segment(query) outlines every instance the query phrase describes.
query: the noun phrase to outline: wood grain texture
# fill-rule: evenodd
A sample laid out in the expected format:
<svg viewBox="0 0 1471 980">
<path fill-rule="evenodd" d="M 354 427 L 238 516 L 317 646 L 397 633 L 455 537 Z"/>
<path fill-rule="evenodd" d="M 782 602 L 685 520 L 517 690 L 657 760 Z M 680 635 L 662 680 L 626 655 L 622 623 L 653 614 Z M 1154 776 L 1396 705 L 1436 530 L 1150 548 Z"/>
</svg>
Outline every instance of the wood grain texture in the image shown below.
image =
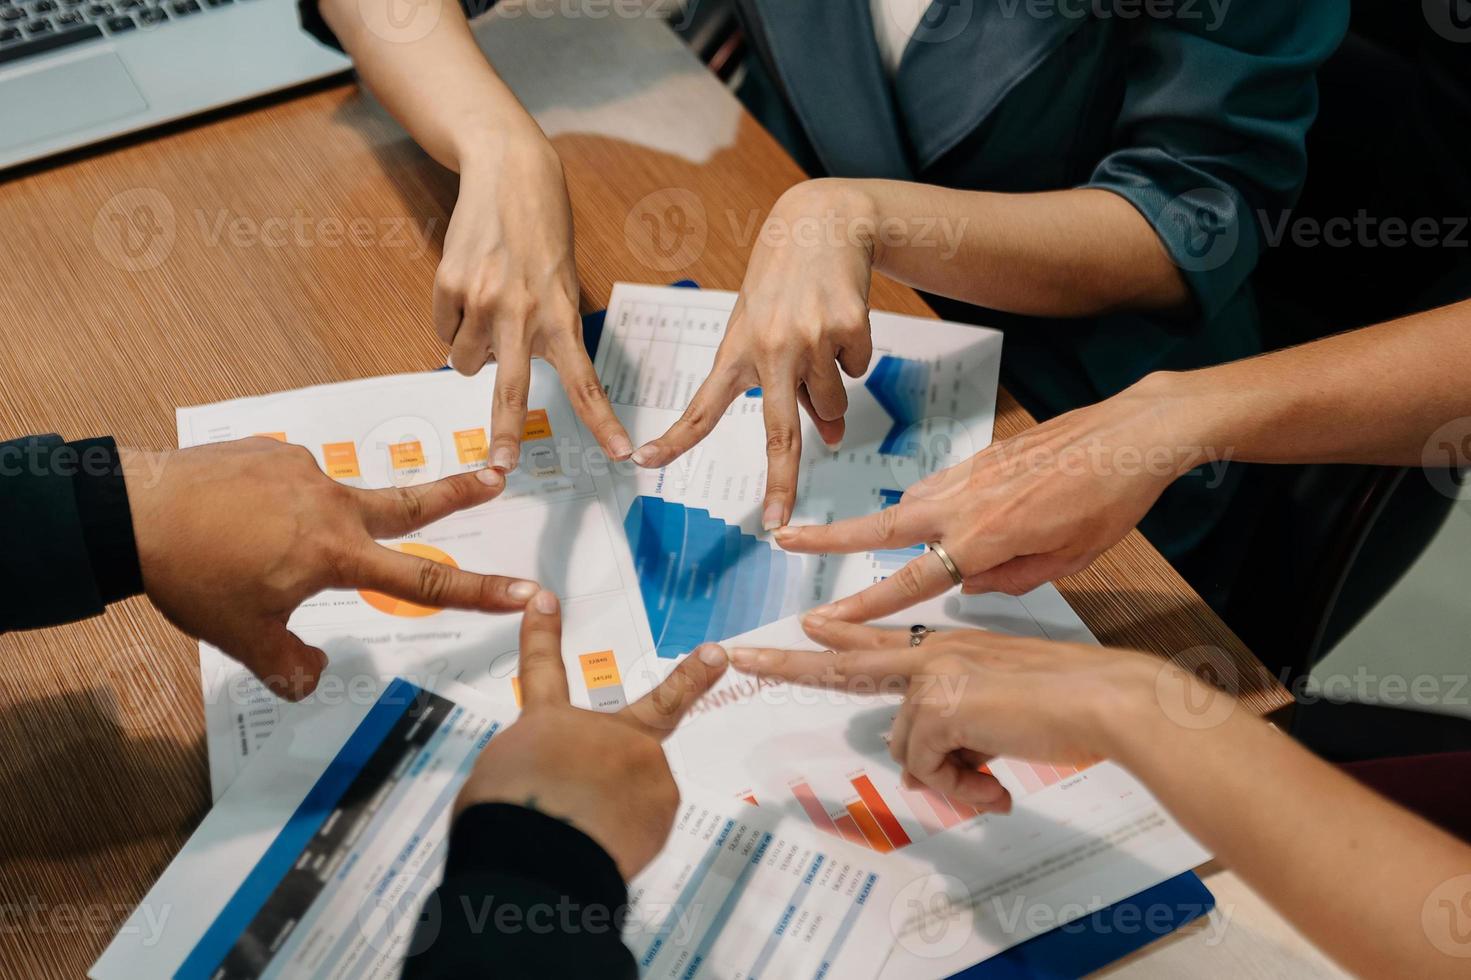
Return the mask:
<svg viewBox="0 0 1471 980">
<path fill-rule="evenodd" d="M 22 176 L 0 187 L 0 318 L 0 433 L 57 432 L 71 438 L 108 433 L 133 446 L 173 446 L 174 407 L 440 365 L 446 356 L 429 323 L 431 284 L 456 189 L 455 178 L 426 159 L 356 86 L 344 85 Z M 141 598 L 119 604 L 103 619 L 49 631 L 0 636 L 0 792 L 8 816 L 0 830 L 0 963 L 6 976 L 80 977 L 202 816 L 209 803 L 196 649 Z M 711 288 L 738 289 L 750 246 L 727 215 L 763 214 L 801 174 L 769 136 L 741 113 L 732 140 L 700 162 L 601 135 L 555 135 L 571 186 L 585 309 L 603 306 L 615 280 L 659 282 L 688 276 Z M 1060 585 L 1101 640 L 1170 656 L 1207 646 L 1222 676 L 1239 676 L 1252 709 L 1270 711 L 1288 699 L 1241 644 L 1143 539 L 1133 534 L 1086 572 Z M 670 187 L 692 191 L 707 208 L 708 243 L 688 265 L 674 272 L 644 264 L 624 227 L 631 209 L 648 195 Z M 141 219 L 138 202 L 148 202 L 173 239 L 159 263 L 147 269 L 118 249 L 114 214 Z M 909 289 L 881 280 L 872 291 L 875 308 L 932 316 Z M 1034 423 L 1009 396 L 1002 395 L 996 434 L 1010 436 Z M 366 245 L 330 233 L 355 221 L 374 230 Z M 232 222 L 258 235 L 230 234 Z M 269 232 L 285 222 L 284 242 Z"/>
</svg>

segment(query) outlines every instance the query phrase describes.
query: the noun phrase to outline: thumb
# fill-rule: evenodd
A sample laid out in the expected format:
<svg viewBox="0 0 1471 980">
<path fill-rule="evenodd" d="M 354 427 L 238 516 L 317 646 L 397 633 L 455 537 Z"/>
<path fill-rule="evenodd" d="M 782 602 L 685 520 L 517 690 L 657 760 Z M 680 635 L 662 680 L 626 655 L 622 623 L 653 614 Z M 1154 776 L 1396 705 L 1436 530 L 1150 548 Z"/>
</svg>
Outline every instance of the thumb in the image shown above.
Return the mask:
<svg viewBox="0 0 1471 980">
<path fill-rule="evenodd" d="M 328 663 L 328 658 L 322 650 L 306 644 L 277 621 L 266 621 L 255 633 L 248 647 L 237 652 L 227 651 L 249 669 L 269 689 L 279 697 L 292 702 L 300 701 L 314 692 Z"/>
</svg>

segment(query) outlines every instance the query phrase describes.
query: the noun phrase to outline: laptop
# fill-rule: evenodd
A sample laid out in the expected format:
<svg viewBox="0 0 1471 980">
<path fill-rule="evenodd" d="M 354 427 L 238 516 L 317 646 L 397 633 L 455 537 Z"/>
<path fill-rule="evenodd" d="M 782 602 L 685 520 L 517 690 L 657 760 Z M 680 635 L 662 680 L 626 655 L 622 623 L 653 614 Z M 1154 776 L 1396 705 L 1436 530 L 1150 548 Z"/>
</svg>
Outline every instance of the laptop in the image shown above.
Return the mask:
<svg viewBox="0 0 1471 980">
<path fill-rule="evenodd" d="M 349 60 L 320 44 L 299 28 L 295 0 L 0 0 L 0 170 L 335 74 L 349 68 Z"/>
</svg>

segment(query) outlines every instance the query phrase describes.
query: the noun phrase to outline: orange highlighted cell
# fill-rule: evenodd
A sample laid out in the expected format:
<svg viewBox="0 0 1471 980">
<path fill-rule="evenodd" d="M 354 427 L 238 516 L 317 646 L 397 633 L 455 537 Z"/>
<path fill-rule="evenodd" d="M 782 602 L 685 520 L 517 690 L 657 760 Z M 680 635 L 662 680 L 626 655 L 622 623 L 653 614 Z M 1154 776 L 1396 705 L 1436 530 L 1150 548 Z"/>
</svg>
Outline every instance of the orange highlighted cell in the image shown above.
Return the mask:
<svg viewBox="0 0 1471 980">
<path fill-rule="evenodd" d="M 523 707 L 523 701 L 521 688 L 518 675 L 513 675 L 510 679 L 515 702 L 518 708 Z"/>
<path fill-rule="evenodd" d="M 418 439 L 389 445 L 391 463 L 394 470 L 404 470 L 424 467 L 426 463 L 422 445 Z"/>
<path fill-rule="evenodd" d="M 359 594 L 368 605 L 386 614 L 406 618 L 417 618 L 430 616 L 442 611 L 438 608 L 423 606 L 374 591 L 360 590 Z M 405 542 L 394 546 L 396 550 L 412 556 L 425 559 L 456 568 L 459 567 L 452 557 L 435 547 L 417 542 Z"/>
<path fill-rule="evenodd" d="M 553 433 L 547 411 L 543 409 L 536 409 L 528 412 L 523 433 L 523 441 L 529 441 L 552 438 Z"/>
<path fill-rule="evenodd" d="M 613 650 L 580 655 L 579 660 L 587 687 L 591 690 L 609 686 L 621 684 L 621 678 Z"/>
<path fill-rule="evenodd" d="M 459 462 L 464 465 L 483 464 L 488 460 L 488 445 L 486 431 L 482 428 L 455 431 L 453 435 Z"/>
<path fill-rule="evenodd" d="M 283 443 L 287 442 L 287 435 L 283 432 L 264 432 L 258 433 L 254 436 L 272 439 Z"/>
<path fill-rule="evenodd" d="M 361 474 L 356 449 L 353 442 L 323 444 L 322 448 L 326 474 L 335 479 L 358 478 Z"/>
</svg>

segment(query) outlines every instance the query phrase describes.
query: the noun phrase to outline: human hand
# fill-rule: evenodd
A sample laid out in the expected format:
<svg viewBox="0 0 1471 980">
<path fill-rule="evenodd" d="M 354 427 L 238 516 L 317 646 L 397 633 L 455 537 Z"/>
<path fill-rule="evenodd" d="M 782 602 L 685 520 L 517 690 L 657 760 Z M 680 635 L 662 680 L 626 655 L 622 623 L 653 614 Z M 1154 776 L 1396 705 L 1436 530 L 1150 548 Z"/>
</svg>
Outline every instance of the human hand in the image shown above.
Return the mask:
<svg viewBox="0 0 1471 980">
<path fill-rule="evenodd" d="M 582 338 L 570 207 L 560 160 L 540 131 L 522 137 L 499 140 L 492 160 L 467 160 L 462 168 L 459 196 L 445 236 L 444 251 L 434 285 L 433 316 L 436 332 L 451 348 L 451 365 L 462 374 L 475 375 L 491 359 L 498 364 L 492 416 L 491 465 L 505 473 L 517 467 L 527 411 L 531 357 L 542 357 L 556 368 L 575 412 L 613 460 L 628 459 L 633 448 L 597 377 Z"/>
<path fill-rule="evenodd" d="M 813 611 L 817 616 L 855 621 L 880 619 L 961 585 L 965 594 L 998 592 L 1019 595 L 1083 569 L 1135 527 L 1171 482 L 1205 460 L 1199 437 L 1190 433 L 1188 396 L 1166 395 L 1163 381 L 1149 380 L 1104 402 L 1060 416 L 1011 439 L 996 443 L 966 462 L 934 474 L 911 488 L 899 504 L 876 513 L 823 526 L 780 528 L 774 539 L 786 551 L 821 554 L 894 549 L 939 541 L 964 579 L 959 584 L 933 551 L 917 557 L 891 576 L 859 593 Z"/>
<path fill-rule="evenodd" d="M 525 612 L 521 632 L 519 682 L 524 706 L 519 720 L 489 742 L 457 799 L 455 814 L 478 803 L 501 802 L 530 807 L 571 823 L 599 843 L 612 856 L 626 881 L 644 867 L 663 846 L 675 816 L 679 795 L 660 742 L 672 732 L 688 709 L 724 674 L 727 661 L 722 649 L 708 644 L 690 655 L 651 693 L 616 713 L 599 713 L 571 706 L 561 645 L 561 617 L 555 594 L 543 591 L 532 599 Z"/>
<path fill-rule="evenodd" d="M 295 701 L 313 692 L 328 659 L 321 650 L 304 643 L 285 627 L 291 614 L 304 600 L 330 588 L 367 588 L 427 606 L 502 612 L 519 611 L 538 589 L 536 583 L 470 573 L 383 547 L 373 539 L 399 537 L 461 509 L 491 501 L 505 486 L 504 477 L 492 470 L 463 474 L 421 486 L 371 491 L 341 486 L 322 473 L 309 451 L 263 437 L 156 454 L 122 450 L 123 469 L 145 590 L 156 606 L 182 631 L 209 642 L 246 666 L 278 695 Z"/>
<path fill-rule="evenodd" d="M 871 202 L 839 181 L 811 181 L 790 190 L 778 201 L 752 254 L 741 291 L 710 373 L 681 417 L 664 435 L 640 448 L 633 457 L 638 465 L 652 468 L 667 465 L 709 435 L 736 396 L 756 386 L 762 389 L 768 460 L 763 526 L 769 530 L 788 523 L 794 503 L 801 457 L 801 425 L 797 405 L 803 405 L 827 445 L 838 445 L 843 437 L 847 398 L 839 367 L 852 378 L 864 375 L 872 355 L 868 305 L 876 227 Z"/>
<path fill-rule="evenodd" d="M 977 631 L 931 633 L 919 648 L 910 646 L 910 633 L 820 619 L 807 625 L 810 637 L 832 649 L 816 652 L 734 648 L 729 655 L 736 668 L 754 675 L 807 685 L 866 693 L 885 692 L 905 695 L 889 741 L 892 757 L 903 766 L 907 786 L 916 781 L 982 809 L 1009 812 L 1010 793 L 991 775 L 977 770 L 993 757 L 1002 756 L 1048 763 L 1086 765 L 1114 755 L 1114 734 L 1149 712 L 1161 662 L 1142 654 Z"/>
</svg>

